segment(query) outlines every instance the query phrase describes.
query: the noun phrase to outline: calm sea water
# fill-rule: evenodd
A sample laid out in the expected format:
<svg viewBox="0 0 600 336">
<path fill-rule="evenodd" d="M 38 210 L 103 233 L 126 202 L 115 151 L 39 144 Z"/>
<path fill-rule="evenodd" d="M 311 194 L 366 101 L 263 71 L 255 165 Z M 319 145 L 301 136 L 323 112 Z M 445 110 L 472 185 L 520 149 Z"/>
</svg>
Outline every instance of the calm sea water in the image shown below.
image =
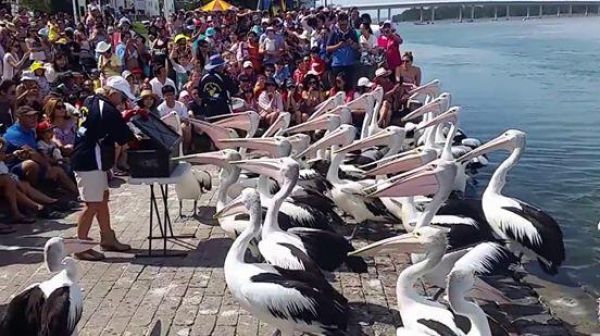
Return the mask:
<svg viewBox="0 0 600 336">
<path fill-rule="evenodd" d="M 560 224 L 564 234 L 568 260 L 563 268 L 575 280 L 600 292 L 600 232 L 597 228 L 600 220 L 600 57 L 600 17 L 514 21 L 423 25 L 404 24 L 397 27 L 406 41 L 403 50 L 413 50 L 416 64 L 422 66 L 425 80 L 440 79 L 444 90 L 451 93 L 453 104 L 462 106 L 461 127 L 468 135 L 486 141 L 511 127 L 527 132 L 527 149 L 517 167 L 511 172 L 504 193 L 537 205 L 552 215 Z M 479 175 L 478 179 L 484 187 L 490 175 L 506 154 L 493 154 L 491 166 Z"/>
</svg>

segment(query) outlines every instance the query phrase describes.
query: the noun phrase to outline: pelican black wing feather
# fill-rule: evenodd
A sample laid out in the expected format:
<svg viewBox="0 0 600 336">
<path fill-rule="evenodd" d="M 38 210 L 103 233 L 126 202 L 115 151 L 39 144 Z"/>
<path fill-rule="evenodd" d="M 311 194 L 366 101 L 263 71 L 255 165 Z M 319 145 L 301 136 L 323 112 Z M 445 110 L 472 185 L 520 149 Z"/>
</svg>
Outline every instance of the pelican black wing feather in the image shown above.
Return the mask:
<svg viewBox="0 0 600 336">
<path fill-rule="evenodd" d="M 321 213 L 317 214 L 318 218 L 316 220 L 304 221 L 300 221 L 296 220 L 284 212 L 280 211 L 277 215 L 278 224 L 281 229 L 286 231 L 290 228 L 295 227 L 306 227 L 319 229 L 327 231 L 334 231 L 329 225 L 329 221 L 327 216 Z M 237 220 L 249 220 L 249 214 L 238 214 L 236 217 Z M 267 208 L 263 206 L 261 216 L 262 222 L 264 222 L 266 216 Z"/>
<path fill-rule="evenodd" d="M 34 286 L 15 296 L 9 303 L 2 321 L 0 321 L 0 335 L 18 336 L 21 335 L 38 335 L 42 311 L 45 300 L 44 293 L 38 286 Z"/>
<path fill-rule="evenodd" d="M 41 319 L 41 328 L 39 336 L 58 336 L 71 335 L 73 332 L 81 316 L 81 311 L 79 311 L 77 316 L 74 316 L 74 323 L 70 324 L 69 321 L 69 307 L 71 303 L 69 293 L 70 288 L 66 286 L 58 288 L 51 293 L 46 302 L 43 308 Z"/>
<path fill-rule="evenodd" d="M 346 330 L 348 321 L 348 309 L 347 302 L 341 301 L 330 295 L 330 290 L 322 286 L 321 282 L 313 283 L 309 282 L 299 274 L 307 272 L 291 272 L 285 269 L 282 274 L 268 273 L 261 273 L 253 276 L 249 279 L 255 283 L 269 283 L 296 290 L 305 298 L 313 302 L 313 309 L 299 305 L 295 305 L 291 302 L 285 311 L 281 311 L 282 307 L 271 304 L 267 304 L 270 313 L 280 318 L 285 318 L 289 316 L 295 321 L 302 321 L 308 324 L 320 323 L 325 330 L 333 331 L 336 330 Z"/>
<path fill-rule="evenodd" d="M 541 210 L 534 207 L 528 204 L 517 200 L 521 208 L 513 207 L 503 207 L 503 209 L 514 213 L 528 221 L 533 225 L 541 238 L 541 244 L 531 241 L 527 235 L 518 235 L 512 230 L 510 226 L 504 226 L 503 228 L 508 237 L 515 240 L 525 247 L 531 250 L 537 254 L 541 265 L 547 273 L 556 275 L 558 266 L 560 266 L 565 259 L 565 251 L 562 231 L 556 221 L 550 216 Z"/>
<path fill-rule="evenodd" d="M 367 208 L 373 215 L 378 216 L 384 217 L 389 220 L 392 221 L 397 221 L 398 219 L 390 212 L 379 198 L 372 198 L 370 199 L 365 199 L 364 202 Z"/>
<path fill-rule="evenodd" d="M 290 232 L 300 237 L 304 245 L 309 256 L 323 269 L 331 272 L 338 268 L 341 264 L 345 263 L 352 272 L 361 273 L 367 272 L 367 264 L 361 257 L 348 257 L 348 253 L 355 250 L 349 241 L 341 235 L 337 233 L 318 230 L 299 228 L 291 228 Z"/>
<path fill-rule="evenodd" d="M 437 335 L 442 336 L 459 336 L 459 335 L 447 326 L 444 324 L 432 319 L 425 319 L 421 318 L 423 319 L 418 319 L 417 322 L 437 333 Z"/>
<path fill-rule="evenodd" d="M 301 262 L 304 266 L 305 271 L 319 275 L 323 278 L 323 275 L 319 267 L 313 259 L 312 259 L 301 250 L 295 246 L 291 244 L 285 243 L 277 243 L 280 245 L 290 250 L 290 253 Z"/>
</svg>

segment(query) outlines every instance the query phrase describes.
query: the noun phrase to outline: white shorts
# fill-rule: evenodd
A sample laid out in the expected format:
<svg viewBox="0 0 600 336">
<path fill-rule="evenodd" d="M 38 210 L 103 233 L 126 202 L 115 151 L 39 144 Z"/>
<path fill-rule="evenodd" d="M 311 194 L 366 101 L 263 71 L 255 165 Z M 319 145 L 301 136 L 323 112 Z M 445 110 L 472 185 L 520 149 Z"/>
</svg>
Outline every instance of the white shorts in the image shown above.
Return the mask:
<svg viewBox="0 0 600 336">
<path fill-rule="evenodd" d="M 104 193 L 108 188 L 108 179 L 107 172 L 99 170 L 95 170 L 93 171 L 75 172 L 75 174 L 81 198 L 85 202 L 99 202 L 103 201 L 104 197 Z"/>
</svg>

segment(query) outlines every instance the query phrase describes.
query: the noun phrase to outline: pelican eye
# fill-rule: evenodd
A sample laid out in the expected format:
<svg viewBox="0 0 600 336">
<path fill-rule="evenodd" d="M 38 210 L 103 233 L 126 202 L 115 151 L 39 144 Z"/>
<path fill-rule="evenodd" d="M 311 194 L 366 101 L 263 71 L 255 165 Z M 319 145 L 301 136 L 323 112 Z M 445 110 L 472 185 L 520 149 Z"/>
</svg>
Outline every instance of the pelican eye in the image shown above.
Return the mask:
<svg viewBox="0 0 600 336">
<path fill-rule="evenodd" d="M 416 237 L 420 237 L 421 235 L 421 233 L 419 232 L 414 232 L 414 234 Z"/>
</svg>

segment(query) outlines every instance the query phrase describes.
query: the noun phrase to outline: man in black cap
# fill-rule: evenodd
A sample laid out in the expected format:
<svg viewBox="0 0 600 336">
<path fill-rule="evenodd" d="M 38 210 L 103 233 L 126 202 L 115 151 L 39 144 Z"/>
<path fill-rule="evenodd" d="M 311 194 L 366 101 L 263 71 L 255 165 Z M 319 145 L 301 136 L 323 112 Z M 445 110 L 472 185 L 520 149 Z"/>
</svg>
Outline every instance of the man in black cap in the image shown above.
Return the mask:
<svg viewBox="0 0 600 336">
<path fill-rule="evenodd" d="M 200 81 L 198 87 L 198 92 L 202 101 L 202 106 L 204 110 L 204 115 L 207 117 L 231 113 L 230 102 L 230 98 L 236 91 L 236 87 L 232 80 L 223 73 L 225 62 L 221 56 L 217 54 L 210 57 L 209 63 L 205 65 L 205 69 L 207 72 Z"/>
</svg>

